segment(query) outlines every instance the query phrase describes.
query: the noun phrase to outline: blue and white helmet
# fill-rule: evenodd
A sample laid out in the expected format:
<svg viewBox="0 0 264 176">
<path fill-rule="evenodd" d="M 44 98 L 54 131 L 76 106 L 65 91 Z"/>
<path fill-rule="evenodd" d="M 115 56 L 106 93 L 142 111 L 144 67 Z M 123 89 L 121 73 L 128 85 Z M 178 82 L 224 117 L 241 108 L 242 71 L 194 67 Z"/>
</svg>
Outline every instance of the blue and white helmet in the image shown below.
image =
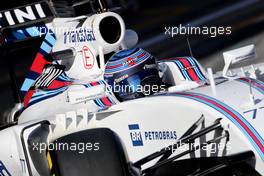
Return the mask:
<svg viewBox="0 0 264 176">
<path fill-rule="evenodd" d="M 108 84 L 111 86 L 112 90 L 118 99 L 122 101 L 142 97 L 153 93 L 153 86 L 155 86 L 155 90 L 158 89 L 161 84 L 161 80 L 159 76 L 158 66 L 155 58 L 151 54 L 140 48 L 134 48 L 132 49 L 128 49 L 120 51 L 111 57 L 106 64 L 106 67 L 104 77 Z"/>
</svg>

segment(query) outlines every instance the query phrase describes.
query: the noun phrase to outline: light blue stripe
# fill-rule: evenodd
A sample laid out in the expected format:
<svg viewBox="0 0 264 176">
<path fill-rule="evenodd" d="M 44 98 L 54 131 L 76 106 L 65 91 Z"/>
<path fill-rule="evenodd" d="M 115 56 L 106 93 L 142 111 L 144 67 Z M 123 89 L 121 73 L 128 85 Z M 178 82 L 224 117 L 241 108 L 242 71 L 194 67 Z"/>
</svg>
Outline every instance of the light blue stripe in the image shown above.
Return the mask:
<svg viewBox="0 0 264 176">
<path fill-rule="evenodd" d="M 252 84 L 251 86 L 258 91 L 263 94 L 264 94 L 264 90 Z M 237 79 L 237 81 L 248 85 L 250 86 L 250 83 L 247 82 L 243 80 L 239 79 Z M 254 80 L 253 79 L 253 81 L 254 81 Z"/>
<path fill-rule="evenodd" d="M 38 27 L 28 27 L 30 28 L 26 28 L 26 31 L 33 37 L 39 36 L 40 34 L 37 28 Z"/>
<path fill-rule="evenodd" d="M 59 76 L 61 77 L 65 80 L 68 81 L 72 81 L 72 79 L 71 78 L 67 76 L 65 72 L 64 72 Z"/>
<path fill-rule="evenodd" d="M 197 101 L 201 102 L 208 105 L 209 106 L 217 110 L 222 113 L 227 117 L 234 123 L 244 132 L 247 137 L 251 142 L 254 147 L 258 152 L 263 160 L 264 160 L 264 155 L 260 148 L 259 147 L 248 133 L 232 116 L 216 106 L 212 104 L 198 98 L 186 96 L 184 95 L 179 95 L 179 96 L 188 98 L 193 99 Z M 258 133 L 243 117 L 243 116 L 236 111 L 232 109 L 232 108 L 213 98 L 202 94 L 193 93 L 191 94 L 196 95 L 204 97 L 216 102 L 217 103 L 221 105 L 236 115 L 241 120 L 247 125 L 254 134 L 260 141 L 263 145 L 263 140 L 261 136 Z"/>
<path fill-rule="evenodd" d="M 136 60 L 136 62 L 137 64 L 142 62 L 148 59 L 150 56 L 149 54 L 145 54 L 144 56 L 139 59 Z"/>
<path fill-rule="evenodd" d="M 202 75 L 201 75 L 199 70 L 197 69 L 198 65 L 199 64 L 196 64 L 192 58 L 188 57 L 187 56 L 187 60 L 191 63 L 191 67 L 192 65 L 193 67 L 195 71 L 195 72 L 202 81 L 203 79 Z"/>
<path fill-rule="evenodd" d="M 40 48 L 46 52 L 46 53 L 50 53 L 50 52 L 52 49 L 52 47 L 50 46 L 44 41 L 41 46 Z"/>
<path fill-rule="evenodd" d="M 21 88 L 21 91 L 28 91 L 34 82 L 34 80 L 32 79 L 26 78 Z"/>
<path fill-rule="evenodd" d="M 106 73 L 110 73 L 115 72 L 122 71 L 122 70 L 131 68 L 140 64 L 144 61 L 148 59 L 147 58 L 151 55 L 147 54 L 145 55 L 139 59 L 136 60 L 136 64 L 131 67 L 128 65 L 123 65 L 119 67 L 115 68 L 107 69 L 105 71 Z M 111 64 L 107 64 L 107 66 L 111 66 Z M 119 64 L 123 64 L 124 60 L 122 63 Z M 115 65 L 117 65 L 116 63 Z"/>
<path fill-rule="evenodd" d="M 54 45 L 56 41 L 56 40 L 52 35 L 48 34 L 47 34 L 45 38 L 50 44 Z"/>
<path fill-rule="evenodd" d="M 122 64 L 126 61 L 123 60 L 130 58 L 128 57 L 134 58 L 142 54 L 143 53 L 145 52 L 142 50 L 141 50 L 138 52 L 133 54 L 133 55 L 125 57 L 124 59 L 120 60 L 113 61 L 109 61 L 107 64 L 108 66 L 112 66 L 120 64 Z"/>
<path fill-rule="evenodd" d="M 170 61 L 176 64 L 181 73 L 185 80 L 186 78 L 187 80 L 187 78 L 186 74 L 182 71 L 182 65 L 181 65 L 176 61 Z"/>
<path fill-rule="evenodd" d="M 42 96 L 50 93 L 59 92 L 63 91 L 67 89 L 67 87 L 63 87 L 58 89 L 45 91 L 37 92 L 33 95 L 33 97 Z"/>
<path fill-rule="evenodd" d="M 187 58 L 191 63 L 194 67 L 194 69 L 200 79 L 201 80 L 205 80 L 205 77 L 203 75 L 197 67 L 199 67 L 199 66 L 192 58 L 188 57 Z"/>
<path fill-rule="evenodd" d="M 224 115 L 230 120 L 238 126 L 240 130 L 242 130 L 249 140 L 254 147 L 260 155 L 262 159 L 263 161 L 264 159 L 264 155 L 257 144 L 255 142 L 252 138 L 242 126 L 230 115 L 221 109 L 216 106 L 212 105 L 214 104 L 209 103 L 197 98 L 193 97 L 186 97 L 192 99 L 207 105 L 215 109 Z M 187 96 L 182 96 L 185 97 Z"/>
<path fill-rule="evenodd" d="M 36 92 L 33 96 L 33 98 L 41 96 L 43 96 L 54 93 L 59 92 L 60 92 L 66 89 L 66 87 L 62 87 L 62 88 L 54 90 L 44 91 L 40 92 Z"/>
<path fill-rule="evenodd" d="M 92 87 L 89 83 L 87 84 L 83 85 L 87 88 Z"/>
<path fill-rule="evenodd" d="M 53 97 L 60 94 L 60 92 L 59 92 L 55 94 L 52 94 L 43 98 L 40 98 L 36 100 L 31 99 L 29 103 L 30 103 L 30 106 L 37 103 L 42 101 Z"/>
<path fill-rule="evenodd" d="M 36 101 L 40 99 L 42 99 L 46 97 L 50 97 L 49 96 L 57 94 L 61 92 L 63 92 L 68 88 L 62 88 L 64 89 L 59 89 L 53 92 L 47 92 L 43 95 L 39 95 L 35 97 L 34 95 L 30 101 L 30 103 Z"/>
<path fill-rule="evenodd" d="M 186 71 L 185 69 L 184 71 L 184 67 L 180 61 L 176 60 L 175 61 L 179 66 L 181 68 L 180 71 L 184 74 L 186 79 L 192 81 L 192 79 L 191 79 Z"/>
<path fill-rule="evenodd" d="M 68 77 L 66 77 L 66 76 L 61 74 L 59 77 L 59 79 L 64 80 L 62 81 L 67 81 L 68 82 L 72 80 Z"/>
<path fill-rule="evenodd" d="M 264 83 L 263 82 L 259 80 L 254 79 L 252 80 L 262 85 L 263 87 L 264 85 Z"/>
<path fill-rule="evenodd" d="M 125 65 L 115 68 L 105 69 L 105 72 L 108 73 L 113 73 L 125 70 L 131 68 L 132 68 L 140 64 L 144 61 L 144 59 L 146 60 L 147 59 L 144 55 L 145 58 L 142 58 L 138 61 L 139 60 L 137 60 L 135 65 L 131 66 L 127 65 Z"/>
<path fill-rule="evenodd" d="M 100 106 L 102 108 L 106 107 L 104 106 L 106 105 L 102 104 L 103 103 L 99 100 L 101 99 L 96 99 L 96 101 Z"/>
<path fill-rule="evenodd" d="M 233 113 L 248 126 L 253 133 L 259 138 L 262 144 L 264 144 L 264 140 L 262 138 L 254 128 L 255 127 L 252 127 L 250 123 L 239 113 L 232 108 L 225 104 L 220 101 L 217 100 L 213 98 L 206 95 L 200 94 L 198 94 L 194 93 L 194 95 L 202 96 L 216 102 L 217 103 L 221 105 Z"/>
<path fill-rule="evenodd" d="M 106 85 L 106 84 L 103 80 L 99 80 L 99 84 L 102 85 Z"/>
<path fill-rule="evenodd" d="M 258 133 L 252 125 L 239 113 L 232 108 L 223 103 L 222 102 L 215 99 L 211 97 L 205 95 L 201 95 L 199 96 L 203 96 L 214 101 L 223 106 L 232 112 L 249 127 L 251 131 L 255 134 L 262 144 L 264 144 L 264 140 L 263 139 Z"/>
</svg>

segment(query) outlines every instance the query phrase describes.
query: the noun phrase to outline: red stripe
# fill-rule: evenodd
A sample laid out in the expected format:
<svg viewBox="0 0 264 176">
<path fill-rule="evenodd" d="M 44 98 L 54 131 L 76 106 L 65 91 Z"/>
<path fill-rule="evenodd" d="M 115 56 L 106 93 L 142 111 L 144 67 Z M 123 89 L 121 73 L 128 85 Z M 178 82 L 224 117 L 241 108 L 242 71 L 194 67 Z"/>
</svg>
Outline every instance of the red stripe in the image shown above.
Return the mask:
<svg viewBox="0 0 264 176">
<path fill-rule="evenodd" d="M 30 101 L 32 97 L 35 92 L 35 90 L 29 90 L 26 94 L 24 98 L 24 106 L 25 108 L 28 107 L 29 101 Z"/>
<path fill-rule="evenodd" d="M 256 143 L 259 147 L 264 154 L 264 147 L 255 135 L 242 120 L 238 117 L 232 112 L 223 106 L 214 101 L 201 96 L 189 94 L 181 93 L 180 94 L 193 97 L 206 101 L 218 107 L 223 110 L 234 118 L 248 133 Z"/>
<path fill-rule="evenodd" d="M 48 62 L 41 53 L 37 53 L 37 54 L 34 60 L 30 70 L 36 72 L 40 74 L 41 73 L 43 69 L 46 64 L 50 64 L 52 62 Z"/>
<path fill-rule="evenodd" d="M 67 86 L 72 84 L 72 82 L 64 82 L 56 80 L 55 80 L 49 85 L 48 89 L 55 89 Z"/>
<path fill-rule="evenodd" d="M 98 82 L 92 82 L 90 83 L 93 87 L 94 86 L 98 85 Z"/>
<path fill-rule="evenodd" d="M 258 87 L 263 90 L 264 90 L 264 87 L 260 84 L 254 80 L 249 79 L 245 78 L 239 78 L 239 79 L 248 83 L 252 82 L 253 85 Z"/>
<path fill-rule="evenodd" d="M 144 56 L 146 54 L 144 53 L 143 53 L 138 56 L 136 57 L 139 58 L 140 58 Z"/>
<path fill-rule="evenodd" d="M 112 105 L 108 98 L 106 97 L 102 98 L 101 99 L 104 105 L 106 105 L 108 107 Z"/>
<path fill-rule="evenodd" d="M 183 58 L 179 58 L 178 60 L 183 64 L 185 68 L 189 68 L 187 69 L 186 70 L 188 74 L 191 78 L 193 81 L 197 81 L 200 80 L 198 76 L 193 68 L 193 67 L 189 62 L 187 59 Z"/>
<path fill-rule="evenodd" d="M 106 66 L 106 69 L 111 69 L 123 66 L 122 64 L 117 64 L 119 65 L 110 66 Z"/>
</svg>

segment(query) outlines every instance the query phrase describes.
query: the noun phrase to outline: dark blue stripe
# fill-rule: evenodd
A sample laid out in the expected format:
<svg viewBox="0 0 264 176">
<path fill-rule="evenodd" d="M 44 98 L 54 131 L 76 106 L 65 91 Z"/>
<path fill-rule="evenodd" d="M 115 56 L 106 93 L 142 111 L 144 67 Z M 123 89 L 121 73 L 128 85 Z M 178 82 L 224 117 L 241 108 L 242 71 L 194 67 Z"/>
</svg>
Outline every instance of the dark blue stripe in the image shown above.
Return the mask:
<svg viewBox="0 0 264 176">
<path fill-rule="evenodd" d="M 22 30 L 24 33 L 26 37 L 31 38 L 32 36 L 25 30 L 27 29 L 22 29 Z"/>
<path fill-rule="evenodd" d="M 94 100 L 94 103 L 99 107 L 100 107 L 102 106 L 98 104 L 97 100 Z"/>
<path fill-rule="evenodd" d="M 37 79 L 40 75 L 41 74 L 31 71 L 27 74 L 26 78 L 33 79 L 33 80 Z"/>
<path fill-rule="evenodd" d="M 46 44 L 53 48 L 54 45 L 49 42 L 48 40 L 44 39 L 44 42 L 46 42 Z"/>
<path fill-rule="evenodd" d="M 48 53 L 42 49 L 40 47 L 39 52 L 44 56 L 46 56 L 50 53 Z"/>
<path fill-rule="evenodd" d="M 130 124 L 132 125 L 128 125 L 130 131 L 131 130 L 139 130 L 139 125 L 137 124 Z"/>
</svg>

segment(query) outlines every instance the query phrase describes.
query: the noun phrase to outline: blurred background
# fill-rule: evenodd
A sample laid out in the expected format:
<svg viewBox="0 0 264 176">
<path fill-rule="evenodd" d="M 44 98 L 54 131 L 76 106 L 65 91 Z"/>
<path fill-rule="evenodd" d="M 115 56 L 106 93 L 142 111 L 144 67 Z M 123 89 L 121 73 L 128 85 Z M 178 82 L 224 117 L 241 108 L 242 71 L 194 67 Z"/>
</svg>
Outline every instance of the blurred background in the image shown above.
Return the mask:
<svg viewBox="0 0 264 176">
<path fill-rule="evenodd" d="M 139 36 L 139 41 L 138 46 L 144 48 L 158 58 L 185 56 L 189 56 L 190 52 L 187 41 L 188 37 L 193 56 L 199 60 L 204 67 L 212 67 L 214 71 L 221 70 L 223 66 L 223 61 L 222 52 L 244 46 L 250 44 L 255 44 L 256 46 L 259 59 L 264 59 L 264 0 L 205 0 L 201 1 L 193 0 L 107 0 L 108 5 L 114 10 L 121 14 L 125 21 L 127 27 L 136 31 Z M 11 89 L 8 65 L 14 65 L 15 76 L 18 83 L 18 87 L 20 87 L 26 72 L 29 68 L 40 44 L 41 39 L 37 39 L 32 45 L 26 47 L 20 46 L 19 50 L 11 54 L 12 62 L 8 61 L 7 58 L 1 57 L 0 72 L 0 117 L 4 117 L 14 104 L 14 99 Z M 229 35 L 223 35 L 215 37 L 210 37 L 210 35 L 175 35 L 173 38 L 165 34 L 165 27 L 172 26 L 178 26 L 181 25 L 208 26 L 225 27 L 230 26 L 232 33 Z M 49 0 L 55 9 L 58 16 L 65 17 L 77 16 L 91 13 L 91 8 L 89 5 L 89 0 L 85 1 L 73 0 Z M 10 0 L 1 5 L 0 10 L 5 10 L 37 1 L 20 1 Z M 6 51 L 1 50 L 2 53 Z"/>
</svg>

